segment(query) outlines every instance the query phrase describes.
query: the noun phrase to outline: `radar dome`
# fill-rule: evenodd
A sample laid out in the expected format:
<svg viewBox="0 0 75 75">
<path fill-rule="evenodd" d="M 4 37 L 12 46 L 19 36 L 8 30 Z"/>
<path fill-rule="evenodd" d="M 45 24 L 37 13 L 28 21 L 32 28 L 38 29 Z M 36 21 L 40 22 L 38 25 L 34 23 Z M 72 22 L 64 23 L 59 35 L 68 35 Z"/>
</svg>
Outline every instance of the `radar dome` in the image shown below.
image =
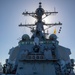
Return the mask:
<svg viewBox="0 0 75 75">
<path fill-rule="evenodd" d="M 30 39 L 29 35 L 25 34 L 22 36 L 22 40 L 29 40 Z"/>
<path fill-rule="evenodd" d="M 37 8 L 36 11 L 35 11 L 38 16 L 42 16 L 44 13 L 44 9 L 42 8 Z"/>
<path fill-rule="evenodd" d="M 50 40 L 56 40 L 57 38 L 58 37 L 54 34 L 51 34 L 49 37 Z"/>
</svg>

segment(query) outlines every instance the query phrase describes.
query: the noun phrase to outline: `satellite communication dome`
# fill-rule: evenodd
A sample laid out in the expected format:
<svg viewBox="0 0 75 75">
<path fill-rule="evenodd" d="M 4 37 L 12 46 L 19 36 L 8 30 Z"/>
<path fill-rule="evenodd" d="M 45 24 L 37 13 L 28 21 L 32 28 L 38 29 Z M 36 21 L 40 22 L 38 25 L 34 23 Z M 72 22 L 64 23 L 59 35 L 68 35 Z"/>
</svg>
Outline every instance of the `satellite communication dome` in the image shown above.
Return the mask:
<svg viewBox="0 0 75 75">
<path fill-rule="evenodd" d="M 56 40 L 57 38 L 58 37 L 54 34 L 51 34 L 49 37 L 50 40 Z"/>
<path fill-rule="evenodd" d="M 39 45 L 39 38 L 37 37 L 34 38 L 34 43 L 35 45 Z"/>
<path fill-rule="evenodd" d="M 29 40 L 30 39 L 29 35 L 25 34 L 22 36 L 22 40 Z"/>
<path fill-rule="evenodd" d="M 44 13 L 44 9 L 42 8 L 37 8 L 36 11 L 35 11 L 38 16 L 42 16 Z"/>
</svg>

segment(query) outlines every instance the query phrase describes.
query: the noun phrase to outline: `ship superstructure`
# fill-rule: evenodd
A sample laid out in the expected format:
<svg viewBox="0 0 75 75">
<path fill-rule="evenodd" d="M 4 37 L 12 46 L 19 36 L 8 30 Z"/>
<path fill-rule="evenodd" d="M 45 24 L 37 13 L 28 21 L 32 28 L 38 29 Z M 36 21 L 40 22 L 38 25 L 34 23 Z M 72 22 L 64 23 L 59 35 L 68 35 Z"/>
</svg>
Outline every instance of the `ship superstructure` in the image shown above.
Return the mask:
<svg viewBox="0 0 75 75">
<path fill-rule="evenodd" d="M 36 11 L 31 13 L 27 12 L 28 11 L 21 13 L 25 16 L 27 16 L 28 15 L 33 17 L 38 21 L 33 24 L 22 24 L 22 23 L 18 26 L 22 27 L 26 27 L 31 28 L 31 32 L 34 34 L 30 37 L 28 34 L 24 34 L 22 37 L 22 39 L 18 42 L 18 46 L 17 46 L 14 48 L 10 49 L 9 54 L 10 55 L 9 59 L 6 60 L 6 65 L 5 63 L 3 69 L 4 73 L 8 74 L 21 75 L 74 75 L 73 69 L 74 65 L 74 61 L 72 58 L 71 60 L 69 56 L 71 53 L 70 49 L 64 47 L 59 45 L 59 40 L 58 42 L 56 34 L 52 34 L 50 35 L 47 33 L 45 33 L 45 29 L 44 26 L 48 26 L 46 27 L 50 28 L 54 26 L 61 26 L 62 24 L 61 22 L 57 23 L 46 24 L 46 23 L 41 20 L 43 20 L 43 17 L 41 16 L 45 15 L 44 19 L 45 18 L 50 15 L 59 13 L 55 11 L 51 12 L 46 12 L 42 7 L 41 3 L 40 1 L 39 6 L 36 10 Z M 47 39 L 46 36 L 49 35 L 49 36 Z"/>
</svg>

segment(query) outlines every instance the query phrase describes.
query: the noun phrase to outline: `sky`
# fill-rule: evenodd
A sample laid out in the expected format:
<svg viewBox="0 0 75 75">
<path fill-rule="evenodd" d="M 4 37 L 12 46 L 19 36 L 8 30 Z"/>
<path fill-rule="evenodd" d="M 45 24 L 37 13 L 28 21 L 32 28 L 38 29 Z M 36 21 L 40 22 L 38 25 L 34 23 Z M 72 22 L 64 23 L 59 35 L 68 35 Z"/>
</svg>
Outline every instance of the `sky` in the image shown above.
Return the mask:
<svg viewBox="0 0 75 75">
<path fill-rule="evenodd" d="M 22 15 L 22 11 L 23 12 L 26 10 L 30 12 L 35 12 L 36 8 L 40 5 L 37 4 L 41 1 L 42 3 L 42 7 L 47 11 L 53 11 L 55 7 L 56 9 L 56 11 L 60 12 L 56 15 L 53 15 L 48 17 L 45 19 L 44 19 L 46 23 L 59 22 L 59 21 L 62 22 L 63 26 L 62 24 L 62 29 L 60 34 L 57 33 L 58 41 L 59 41 L 59 45 L 61 45 L 65 47 L 70 49 L 72 54 L 70 55 L 70 59 L 71 58 L 75 59 L 75 0 L 0 0 L 0 61 L 3 65 L 5 62 L 5 58 L 6 60 L 9 56 L 8 53 L 11 48 L 16 46 L 18 45 L 18 41 L 20 40 L 22 35 L 24 34 L 28 34 L 31 35 L 31 33 L 29 29 L 27 28 L 20 28 L 18 25 L 21 23 L 34 23 L 35 21 L 35 19 L 31 17 L 26 17 Z M 50 30 L 49 28 L 49 33 L 52 34 L 54 29 L 52 27 Z M 59 27 L 56 27 L 58 33 L 59 30 Z"/>
</svg>

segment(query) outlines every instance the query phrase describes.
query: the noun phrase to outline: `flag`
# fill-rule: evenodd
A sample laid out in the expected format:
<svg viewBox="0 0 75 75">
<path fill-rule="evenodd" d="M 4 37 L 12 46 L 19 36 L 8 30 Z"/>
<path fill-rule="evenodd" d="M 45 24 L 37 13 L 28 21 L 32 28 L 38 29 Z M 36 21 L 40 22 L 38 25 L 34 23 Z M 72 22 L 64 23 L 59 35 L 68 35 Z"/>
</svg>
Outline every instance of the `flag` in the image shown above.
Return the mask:
<svg viewBox="0 0 75 75">
<path fill-rule="evenodd" d="M 54 34 L 56 34 L 56 27 L 54 30 Z"/>
</svg>

